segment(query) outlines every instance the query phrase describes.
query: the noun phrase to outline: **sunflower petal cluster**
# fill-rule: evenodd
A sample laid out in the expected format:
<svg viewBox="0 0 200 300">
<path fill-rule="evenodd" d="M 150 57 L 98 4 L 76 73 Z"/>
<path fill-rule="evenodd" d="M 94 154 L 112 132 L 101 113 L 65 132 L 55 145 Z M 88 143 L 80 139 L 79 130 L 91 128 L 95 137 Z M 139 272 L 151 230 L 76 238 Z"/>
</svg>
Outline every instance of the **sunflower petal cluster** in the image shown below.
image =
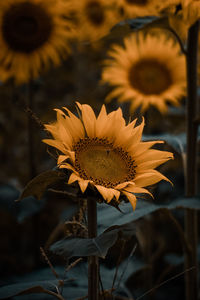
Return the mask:
<svg viewBox="0 0 200 300">
<path fill-rule="evenodd" d="M 177 0 L 162 1 L 158 0 L 115 0 L 115 6 L 118 11 L 126 18 L 135 18 L 149 16 L 160 16 L 161 13 L 166 10 L 173 10 L 174 12 L 174 7 L 177 1 Z"/>
<path fill-rule="evenodd" d="M 0 1 L 0 59 L 1 63 L 0 74 L 0 80 L 5 81 L 11 78 L 18 84 L 26 83 L 30 80 L 39 76 L 41 72 L 46 71 L 52 64 L 56 66 L 60 64 L 62 58 L 66 57 L 70 51 L 69 42 L 68 42 L 73 33 L 71 25 L 63 13 L 67 14 L 67 10 L 65 1 L 57 0 L 7 0 L 5 1 Z"/>
<path fill-rule="evenodd" d="M 164 141 L 149 141 L 145 142 L 141 141 L 144 124 L 144 119 L 140 125 L 136 125 L 137 119 L 127 124 L 123 117 L 121 109 L 107 113 L 104 104 L 102 107 L 97 118 L 93 110 L 89 105 L 77 103 L 79 114 L 79 118 L 64 106 L 62 110 L 56 109 L 57 115 L 57 119 L 54 123 L 45 125 L 46 130 L 52 135 L 52 139 L 44 139 L 43 142 L 57 149 L 61 152 L 57 160 L 58 167 L 68 169 L 71 173 L 68 182 L 69 185 L 77 181 L 83 194 L 89 185 L 97 190 L 108 204 L 112 201 L 119 205 L 121 194 L 129 200 L 134 210 L 136 206 L 136 194 L 140 193 L 145 194 L 151 194 L 145 187 L 152 185 L 162 180 L 170 181 L 166 177 L 156 170 L 155 168 L 173 158 L 173 153 L 154 149 L 151 147 Z"/>
<path fill-rule="evenodd" d="M 185 57 L 180 52 L 180 46 L 172 39 L 168 38 L 165 34 L 156 35 L 146 34 L 141 33 L 133 34 L 124 39 L 124 47 L 115 44 L 108 53 L 109 58 L 104 61 L 104 67 L 102 73 L 102 83 L 109 83 L 113 88 L 106 98 L 107 102 L 113 98 L 117 98 L 119 102 L 129 101 L 131 112 L 133 112 L 140 107 L 142 112 L 146 111 L 150 106 L 154 106 L 162 113 L 166 113 L 168 108 L 167 104 L 169 103 L 176 106 L 180 105 L 180 99 L 185 95 L 186 79 L 186 74 Z"/>
<path fill-rule="evenodd" d="M 200 17 L 200 0 L 181 0 L 182 10 L 183 10 L 182 13 L 184 22 L 188 25 L 188 27 L 192 26 Z"/>
<path fill-rule="evenodd" d="M 95 41 L 101 38 L 107 34 L 113 26 L 117 24 L 120 20 L 114 6 L 114 0 L 106 1 L 108 0 L 67 0 L 67 4 L 75 22 L 76 30 L 76 38 L 81 41 Z"/>
</svg>

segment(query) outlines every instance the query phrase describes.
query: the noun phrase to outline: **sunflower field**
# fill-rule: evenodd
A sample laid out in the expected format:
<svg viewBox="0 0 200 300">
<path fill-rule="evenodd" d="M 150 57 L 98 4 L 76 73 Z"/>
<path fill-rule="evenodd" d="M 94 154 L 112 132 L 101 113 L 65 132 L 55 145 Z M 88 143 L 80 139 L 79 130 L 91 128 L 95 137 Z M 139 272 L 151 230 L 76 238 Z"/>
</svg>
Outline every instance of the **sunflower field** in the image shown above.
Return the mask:
<svg viewBox="0 0 200 300">
<path fill-rule="evenodd" d="M 199 227 L 200 193 L 200 34 L 199 30 L 200 0 L 0 0 L 0 230 L 1 234 L 0 253 L 0 299 L 27 300 L 179 300 L 200 300 L 200 277 L 199 273 L 200 257 Z"/>
</svg>

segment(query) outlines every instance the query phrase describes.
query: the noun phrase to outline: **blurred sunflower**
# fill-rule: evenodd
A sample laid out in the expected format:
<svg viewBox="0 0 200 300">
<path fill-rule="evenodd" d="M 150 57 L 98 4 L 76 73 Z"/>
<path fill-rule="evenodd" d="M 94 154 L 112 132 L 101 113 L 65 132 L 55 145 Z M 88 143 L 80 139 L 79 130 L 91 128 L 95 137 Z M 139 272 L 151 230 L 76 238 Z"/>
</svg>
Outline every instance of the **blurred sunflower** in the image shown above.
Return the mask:
<svg viewBox="0 0 200 300">
<path fill-rule="evenodd" d="M 76 21 L 77 25 L 77 39 L 84 41 L 93 41 L 97 40 L 106 35 L 113 26 L 120 21 L 117 14 L 113 8 L 113 0 L 108 1 L 106 0 L 81 0 L 83 1 L 75 0 L 68 0 L 67 2 L 70 10 L 72 11 Z"/>
<path fill-rule="evenodd" d="M 177 0 L 162 1 L 158 0 L 115 0 L 115 5 L 121 14 L 128 18 L 142 17 L 145 16 L 158 16 L 164 10 L 176 4 Z"/>
<path fill-rule="evenodd" d="M 183 20 L 188 26 L 189 27 L 193 25 L 200 17 L 200 0 L 181 0 L 182 7 L 183 11 Z"/>
<path fill-rule="evenodd" d="M 89 185 L 95 187 L 108 204 L 112 199 L 116 204 L 120 203 L 119 199 L 121 194 L 126 196 L 135 210 L 136 198 L 135 194 L 140 193 L 144 193 L 151 194 L 144 187 L 154 184 L 162 180 L 170 181 L 159 172 L 153 169 L 174 157 L 171 152 L 149 149 L 157 143 L 162 143 L 162 141 L 141 142 L 141 138 L 144 125 L 144 120 L 140 125 L 136 126 L 137 119 L 126 125 L 120 108 L 108 114 L 107 114 L 104 104 L 97 118 L 89 105 L 82 105 L 77 103 L 80 114 L 80 118 L 78 118 L 66 108 L 62 108 L 68 113 L 66 115 L 62 110 L 56 109 L 57 113 L 57 120 L 54 124 L 45 125 L 47 131 L 52 134 L 53 139 L 46 139 L 42 141 L 56 148 L 62 152 L 57 161 L 59 168 L 65 168 L 72 171 L 67 184 L 77 181 L 83 194 Z"/>
<path fill-rule="evenodd" d="M 115 87 L 107 97 L 106 100 L 108 101 L 113 98 L 118 97 L 118 101 L 121 102 L 130 101 L 131 105 L 130 108 L 132 112 L 139 107 L 141 107 L 142 112 L 146 111 L 151 105 L 156 107 L 161 113 L 165 113 L 167 110 L 167 104 L 168 102 L 175 106 L 180 104 L 180 98 L 185 95 L 185 87 L 186 83 L 185 78 L 185 57 L 181 55 L 179 45 L 174 43 L 174 40 L 166 38 L 164 34 L 159 36 L 147 35 L 143 35 L 143 33 L 138 34 L 134 34 L 124 39 L 125 48 L 114 44 L 113 48 L 107 54 L 111 57 L 105 61 L 105 67 L 102 72 L 102 81 L 107 82 Z"/>
<path fill-rule="evenodd" d="M 0 46 L 1 76 L 0 80 L 6 80 L 10 78 L 14 78 L 15 82 L 19 84 L 26 82 L 33 78 L 37 77 L 41 71 L 46 70 L 51 64 L 58 65 L 63 57 L 69 52 L 68 39 L 71 35 L 71 30 L 68 21 L 63 16 L 63 12 L 66 4 L 60 0 L 7 0 L 5 1 L 0 1 Z"/>
</svg>

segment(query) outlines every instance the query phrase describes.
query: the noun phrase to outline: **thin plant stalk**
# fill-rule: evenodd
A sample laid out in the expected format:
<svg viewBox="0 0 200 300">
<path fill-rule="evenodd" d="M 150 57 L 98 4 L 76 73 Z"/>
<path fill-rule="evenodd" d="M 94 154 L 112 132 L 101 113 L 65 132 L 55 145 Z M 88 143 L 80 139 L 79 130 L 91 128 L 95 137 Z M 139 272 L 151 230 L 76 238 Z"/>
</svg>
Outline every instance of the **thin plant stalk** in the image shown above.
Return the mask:
<svg viewBox="0 0 200 300">
<path fill-rule="evenodd" d="M 36 155 L 35 138 L 35 125 L 33 120 L 30 114 L 28 114 L 28 133 L 27 131 L 28 137 L 28 149 L 29 169 L 29 176 L 30 180 L 36 176 L 37 175 L 36 164 L 35 153 Z M 35 265 L 38 265 L 40 262 L 40 253 L 38 250 L 39 240 L 38 233 L 40 232 L 39 227 L 39 216 L 40 215 L 36 214 L 33 217 L 32 221 L 33 229 L 33 235 L 34 239 L 33 252 L 34 257 Z M 27 85 L 27 106 L 29 110 L 33 112 L 34 110 L 34 96 L 33 83 L 34 82 L 30 81 Z"/>
<path fill-rule="evenodd" d="M 186 57 L 187 69 L 187 107 L 186 120 L 187 140 L 186 163 L 186 176 L 185 193 L 186 197 L 195 197 L 197 193 L 197 139 L 198 125 L 196 121 L 197 103 L 197 67 L 198 33 L 198 21 L 195 24 L 191 26 L 188 32 L 187 53 Z M 185 273 L 186 300 L 198 300 L 198 274 L 197 251 L 197 241 L 198 237 L 197 228 L 197 211 L 190 209 L 185 209 L 185 232 L 187 241 L 191 249 L 190 253 L 189 251 L 185 252 L 185 270 L 195 267 L 192 271 Z"/>
<path fill-rule="evenodd" d="M 99 263 L 98 256 L 90 256 L 88 259 L 88 300 L 98 300 L 99 296 Z M 97 204 L 95 200 L 90 198 L 87 200 L 87 204 L 88 228 L 88 238 L 95 238 L 97 235 Z"/>
<path fill-rule="evenodd" d="M 32 119 L 29 115 L 28 118 L 28 148 L 29 166 L 29 173 L 30 179 L 31 179 L 36 176 L 35 156 L 35 152 L 34 133 L 34 124 Z M 27 104 L 29 108 L 29 109 L 33 111 L 34 102 L 33 97 L 33 83 L 30 81 L 27 86 Z"/>
</svg>

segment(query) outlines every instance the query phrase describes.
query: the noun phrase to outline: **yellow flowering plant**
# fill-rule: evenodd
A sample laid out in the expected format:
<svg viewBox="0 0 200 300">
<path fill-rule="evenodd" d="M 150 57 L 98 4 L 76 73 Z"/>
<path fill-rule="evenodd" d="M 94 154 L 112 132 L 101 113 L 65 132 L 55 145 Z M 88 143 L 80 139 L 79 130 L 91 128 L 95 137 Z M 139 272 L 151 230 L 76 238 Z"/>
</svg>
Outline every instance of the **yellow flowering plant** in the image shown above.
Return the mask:
<svg viewBox="0 0 200 300">
<path fill-rule="evenodd" d="M 197 224 L 197 211 L 200 207 L 197 189 L 199 165 L 197 157 L 199 114 L 197 87 L 197 70 L 199 1 L 189 0 L 109 0 L 0 0 L 0 109 L 0 155 L 1 159 L 0 207 L 7 210 L 0 219 L 2 238 L 0 264 L 3 277 L 15 281 L 15 272 L 24 273 L 32 269 L 36 270 L 33 275 L 21 277 L 12 284 L 0 287 L 0 299 L 28 297 L 23 295 L 34 294 L 34 299 L 85 300 L 107 300 L 112 299 L 127 300 L 136 295 L 140 299 L 154 291 L 156 300 L 184 299 L 182 281 L 174 288 L 174 269 L 170 268 L 184 260 L 176 254 L 183 251 L 185 256 L 185 300 L 198 300 Z M 49 268 L 44 270 L 38 249 Z M 163 290 L 157 291 L 161 277 Z M 21 188 L 28 180 L 27 184 L 20 195 Z M 177 213 L 177 209 L 184 209 L 184 213 Z M 55 268 L 51 262 L 55 258 Z M 13 215 L 8 217 L 7 211 Z"/>
<path fill-rule="evenodd" d="M 61 151 L 57 161 L 58 167 L 70 170 L 71 174 L 68 180 L 68 185 L 77 181 L 83 194 L 89 185 L 94 186 L 99 192 L 107 203 L 110 203 L 113 199 L 116 203 L 120 203 L 120 194 L 125 195 L 130 202 L 134 210 L 136 206 L 136 194 L 140 193 L 151 194 L 144 187 L 154 184 L 163 179 L 169 181 L 166 177 L 153 169 L 168 160 L 173 158 L 173 154 L 170 152 L 151 149 L 151 147 L 157 143 L 162 143 L 162 141 L 142 142 L 141 138 L 144 125 L 144 119 L 138 127 L 135 120 L 126 125 L 120 108 L 116 111 L 107 114 L 104 104 L 97 118 L 89 105 L 77 103 L 79 109 L 82 117 L 78 118 L 65 107 L 63 108 L 66 112 L 56 109 L 57 113 L 57 122 L 44 126 L 52 135 L 54 139 L 48 139 L 42 140 L 47 144 L 56 148 Z"/>
<path fill-rule="evenodd" d="M 109 58 L 103 62 L 105 66 L 102 72 L 102 81 L 107 82 L 114 87 L 105 99 L 108 101 L 113 98 L 117 98 L 120 103 L 128 101 L 131 102 L 130 109 L 133 113 L 137 108 L 140 107 L 142 112 L 146 111 L 150 106 L 154 106 L 162 113 L 167 113 L 167 103 L 170 103 L 174 105 L 180 105 L 180 100 L 185 94 L 186 81 L 185 64 L 185 56 L 180 54 L 180 49 L 179 45 L 175 43 L 173 39 L 167 39 L 166 35 L 162 34 L 158 36 L 145 35 L 141 32 L 127 37 L 124 41 L 124 47 L 117 45 L 113 45 L 111 50 L 108 53 Z"/>
<path fill-rule="evenodd" d="M 59 65 L 61 63 L 61 59 L 68 56 L 70 52 L 69 39 L 72 38 L 73 31 L 72 26 L 68 20 L 63 16 L 63 11 L 67 13 L 66 4 L 62 1 L 58 0 L 52 1 L 46 0 L 42 1 L 32 0 L 27 1 L 21 0 L 10 0 L 6 1 L 0 1 L 0 46 L 1 50 L 0 57 L 1 64 L 0 69 L 0 81 L 6 81 L 9 79 L 14 79 L 15 84 L 21 84 L 26 83 L 33 79 L 37 78 L 43 70 L 48 70 L 52 63 L 55 65 Z"/>
</svg>

